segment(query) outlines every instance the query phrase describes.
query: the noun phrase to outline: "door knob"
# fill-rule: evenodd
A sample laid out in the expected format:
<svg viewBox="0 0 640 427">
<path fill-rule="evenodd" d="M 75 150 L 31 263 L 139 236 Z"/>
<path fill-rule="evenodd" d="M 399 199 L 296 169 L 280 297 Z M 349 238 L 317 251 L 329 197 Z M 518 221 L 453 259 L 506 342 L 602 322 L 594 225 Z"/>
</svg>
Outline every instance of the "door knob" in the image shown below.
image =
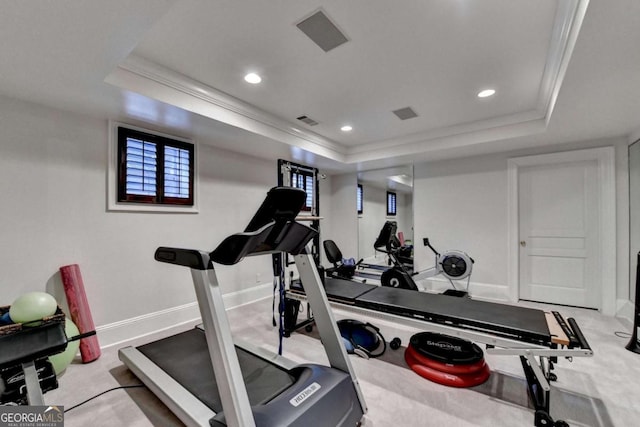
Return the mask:
<svg viewBox="0 0 640 427">
<path fill-rule="evenodd" d="M 523 247 L 526 247 L 526 241 L 522 240 L 524 241 L 520 241 L 520 245 Z"/>
</svg>

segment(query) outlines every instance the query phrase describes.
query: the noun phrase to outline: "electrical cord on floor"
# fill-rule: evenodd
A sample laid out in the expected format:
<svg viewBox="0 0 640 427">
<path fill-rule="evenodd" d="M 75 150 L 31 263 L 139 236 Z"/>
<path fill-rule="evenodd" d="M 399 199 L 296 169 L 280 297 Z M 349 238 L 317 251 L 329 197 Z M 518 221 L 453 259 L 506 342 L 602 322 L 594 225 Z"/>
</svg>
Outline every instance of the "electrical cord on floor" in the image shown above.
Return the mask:
<svg viewBox="0 0 640 427">
<path fill-rule="evenodd" d="M 629 338 L 631 337 L 631 333 L 626 332 L 622 331 L 616 331 L 614 332 L 615 336 L 616 336 L 620 338 Z M 637 339 L 638 346 L 640 346 L 640 338 L 638 341 Z"/>
<path fill-rule="evenodd" d="M 145 387 L 145 385 L 141 384 L 138 384 L 134 385 L 128 385 L 116 387 L 109 389 L 98 394 L 82 402 L 64 410 L 64 414 L 78 407 L 87 403 L 92 400 L 105 394 L 112 391 L 120 389 L 141 388 Z"/>
</svg>

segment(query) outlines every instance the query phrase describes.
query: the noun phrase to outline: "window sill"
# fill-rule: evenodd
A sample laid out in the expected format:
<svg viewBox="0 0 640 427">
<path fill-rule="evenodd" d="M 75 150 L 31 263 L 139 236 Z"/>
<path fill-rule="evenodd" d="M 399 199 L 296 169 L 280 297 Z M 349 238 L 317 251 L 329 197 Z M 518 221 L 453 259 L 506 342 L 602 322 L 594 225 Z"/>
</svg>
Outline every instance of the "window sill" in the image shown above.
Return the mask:
<svg viewBox="0 0 640 427">
<path fill-rule="evenodd" d="M 199 213 L 198 207 L 194 206 L 162 205 L 157 204 L 149 205 L 151 204 L 124 203 L 110 202 L 106 210 L 110 212 L 129 212 L 170 213 L 191 214 L 195 214 Z"/>
</svg>

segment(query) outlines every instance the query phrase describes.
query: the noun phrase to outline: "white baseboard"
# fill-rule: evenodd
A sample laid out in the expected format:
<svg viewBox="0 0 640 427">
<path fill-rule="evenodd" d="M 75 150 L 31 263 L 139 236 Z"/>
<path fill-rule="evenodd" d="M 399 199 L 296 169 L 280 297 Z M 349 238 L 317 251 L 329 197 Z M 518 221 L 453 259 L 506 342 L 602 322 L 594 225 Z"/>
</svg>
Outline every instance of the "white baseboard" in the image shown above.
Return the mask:
<svg viewBox="0 0 640 427">
<path fill-rule="evenodd" d="M 625 323 L 630 329 L 633 325 L 634 309 L 635 309 L 634 305 L 630 300 L 618 299 L 616 305 L 617 306 L 616 313 L 616 317 Z"/>
<path fill-rule="evenodd" d="M 386 263 L 387 256 L 383 253 L 376 253 L 378 254 L 369 257 L 363 258 L 363 263 L 368 264 L 374 264 L 381 265 L 385 263 Z M 393 266 L 389 266 L 390 269 Z"/>
<path fill-rule="evenodd" d="M 120 344 L 126 341 L 169 329 L 191 324 L 195 325 L 200 322 L 200 315 L 197 301 L 159 311 L 97 327 L 96 330 L 101 348 L 105 348 Z M 273 288 L 271 282 L 235 292 L 231 292 L 223 295 L 224 302 L 227 309 L 233 308 L 253 302 L 271 296 Z"/>
<path fill-rule="evenodd" d="M 491 284 L 476 282 L 469 282 L 469 294 L 475 299 L 496 302 L 509 302 L 509 287 L 502 285 Z M 420 289 L 430 292 L 441 293 L 448 289 L 452 288 L 451 283 L 447 279 L 440 277 L 431 277 L 433 278 L 423 279 L 417 283 Z M 466 281 L 457 282 L 455 281 L 457 289 L 464 290 L 466 286 Z"/>
</svg>

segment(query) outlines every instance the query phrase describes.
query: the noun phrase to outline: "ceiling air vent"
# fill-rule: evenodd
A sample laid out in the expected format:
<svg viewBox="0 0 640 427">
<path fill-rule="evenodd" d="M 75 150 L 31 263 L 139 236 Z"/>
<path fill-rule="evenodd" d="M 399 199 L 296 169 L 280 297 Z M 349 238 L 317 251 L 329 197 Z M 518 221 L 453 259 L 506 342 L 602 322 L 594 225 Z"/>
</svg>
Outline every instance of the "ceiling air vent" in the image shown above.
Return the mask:
<svg viewBox="0 0 640 427">
<path fill-rule="evenodd" d="M 297 120 L 299 120 L 310 126 L 313 126 L 318 125 L 318 122 L 312 119 L 305 115 L 297 117 Z"/>
<path fill-rule="evenodd" d="M 406 120 L 417 117 L 418 116 L 416 112 L 410 107 L 406 107 L 393 111 L 393 112 L 398 118 L 402 120 Z"/>
<path fill-rule="evenodd" d="M 326 52 L 331 50 L 348 41 L 346 37 L 331 21 L 324 12 L 320 10 L 297 24 L 297 27 L 315 43 Z"/>
</svg>

